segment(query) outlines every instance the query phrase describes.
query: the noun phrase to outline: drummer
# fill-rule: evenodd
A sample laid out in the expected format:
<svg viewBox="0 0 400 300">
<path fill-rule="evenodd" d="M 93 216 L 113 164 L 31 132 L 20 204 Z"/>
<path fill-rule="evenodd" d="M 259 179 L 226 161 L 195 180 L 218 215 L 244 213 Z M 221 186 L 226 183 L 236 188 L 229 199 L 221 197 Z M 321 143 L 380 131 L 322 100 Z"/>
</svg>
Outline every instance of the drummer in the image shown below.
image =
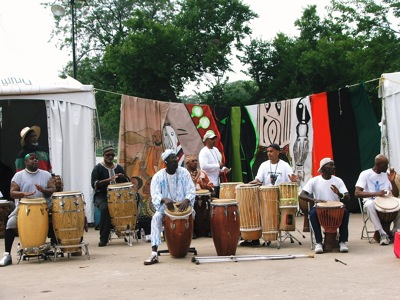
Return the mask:
<svg viewBox="0 0 400 300">
<path fill-rule="evenodd" d="M 111 220 L 108 208 L 107 197 L 107 188 L 109 184 L 113 184 L 125 182 L 130 182 L 129 178 L 127 177 L 123 168 L 121 165 L 114 163 L 115 151 L 112 145 L 103 148 L 102 152 L 103 154 L 103 162 L 97 164 L 93 169 L 91 175 L 91 185 L 95 191 L 94 196 L 94 205 L 100 210 L 100 240 L 98 244 L 99 247 L 103 247 L 107 245 L 112 227 Z"/>
<path fill-rule="evenodd" d="M 396 173 L 393 167 L 387 174 L 388 166 L 388 158 L 384 155 L 380 154 L 375 157 L 374 165 L 373 168 L 365 170 L 361 172 L 355 186 L 355 197 L 360 198 L 364 198 L 364 208 L 373 224 L 376 231 L 379 231 L 380 235 L 380 245 L 388 245 L 390 242 L 390 238 L 383 229 L 375 208 L 374 201 L 376 197 L 388 195 L 386 194 L 390 190 L 394 197 L 399 197 L 399 191 L 395 181 Z M 400 211 L 394 220 L 394 227 L 393 232 L 400 228 Z"/>
<path fill-rule="evenodd" d="M 5 252 L 3 257 L 0 261 L 0 266 L 2 267 L 12 264 L 11 249 L 16 234 L 17 224 L 17 212 L 19 204 L 19 200 L 22 198 L 45 198 L 49 202 L 52 195 L 56 190 L 50 173 L 49 172 L 38 169 L 38 158 L 36 153 L 25 154 L 24 160 L 25 162 L 25 168 L 15 174 L 11 181 L 10 195 L 15 201 L 15 208 L 8 218 L 5 234 Z"/>
<path fill-rule="evenodd" d="M 211 196 L 215 197 L 216 195 L 213 184 L 209 178 L 206 172 L 203 170 L 198 169 L 198 159 L 196 155 L 194 154 L 188 154 L 185 159 L 185 163 L 186 167 L 190 174 L 194 184 L 195 184 L 195 189 L 198 190 L 208 190 L 211 194 Z"/>
<path fill-rule="evenodd" d="M 335 173 L 335 168 L 334 161 L 330 158 L 325 158 L 320 161 L 320 167 L 318 172 L 322 174 L 309 179 L 298 197 L 308 202 L 313 203 L 332 201 L 348 201 L 350 198 L 346 187 L 342 179 L 334 175 Z M 316 243 L 314 251 L 317 254 L 323 253 L 322 236 L 320 222 L 319 222 L 315 207 L 312 207 L 309 212 L 309 216 L 312 228 L 314 232 Z M 349 214 L 346 208 L 339 230 L 340 237 L 339 240 L 339 244 L 340 252 L 345 253 L 349 250 L 347 245 L 348 237 L 348 230 Z"/>
<path fill-rule="evenodd" d="M 144 265 L 150 265 L 158 263 L 158 256 L 157 251 L 161 241 L 162 222 L 166 206 L 167 206 L 169 210 L 174 211 L 173 202 L 180 202 L 179 211 L 185 211 L 189 205 L 193 208 L 195 199 L 195 188 L 189 172 L 185 168 L 178 166 L 178 159 L 173 149 L 167 149 L 162 153 L 161 157 L 166 164 L 166 168 L 161 169 L 153 176 L 151 184 L 151 191 L 152 201 L 156 210 L 151 222 L 151 239 L 152 251 L 150 257 L 144 261 Z"/>
</svg>

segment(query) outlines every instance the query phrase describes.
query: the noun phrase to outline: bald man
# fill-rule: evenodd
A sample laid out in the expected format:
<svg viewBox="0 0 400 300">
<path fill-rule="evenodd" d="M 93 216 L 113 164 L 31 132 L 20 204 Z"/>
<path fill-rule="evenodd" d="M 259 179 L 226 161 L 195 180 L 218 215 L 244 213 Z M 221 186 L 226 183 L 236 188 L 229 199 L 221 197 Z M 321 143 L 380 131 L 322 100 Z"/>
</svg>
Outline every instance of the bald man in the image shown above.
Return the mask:
<svg viewBox="0 0 400 300">
<path fill-rule="evenodd" d="M 395 181 L 396 173 L 393 167 L 387 172 L 389 163 L 388 158 L 384 155 L 380 154 L 376 156 L 373 168 L 365 170 L 361 172 L 355 186 L 355 197 L 364 199 L 364 212 L 365 210 L 374 225 L 375 231 L 380 232 L 380 245 L 387 245 L 391 242 L 388 233 L 383 230 L 382 225 L 377 215 L 374 203 L 375 198 L 387 195 L 387 191 L 390 191 L 394 197 L 399 197 L 399 191 Z M 394 221 L 394 225 L 393 232 L 400 228 L 400 213 L 398 213 Z"/>
</svg>

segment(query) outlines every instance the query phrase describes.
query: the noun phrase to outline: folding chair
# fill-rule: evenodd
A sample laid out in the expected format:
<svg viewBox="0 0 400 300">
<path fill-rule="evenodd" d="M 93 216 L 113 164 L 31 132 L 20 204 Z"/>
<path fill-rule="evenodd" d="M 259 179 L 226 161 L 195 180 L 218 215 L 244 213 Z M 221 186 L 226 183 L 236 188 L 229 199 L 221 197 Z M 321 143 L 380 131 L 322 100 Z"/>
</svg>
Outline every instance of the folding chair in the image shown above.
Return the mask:
<svg viewBox="0 0 400 300">
<path fill-rule="evenodd" d="M 376 232 L 373 230 L 368 230 L 368 228 L 367 223 L 370 222 L 372 223 L 368 215 L 364 210 L 363 206 L 363 202 L 361 198 L 358 198 L 359 205 L 360 211 L 362 215 L 363 221 L 363 226 L 361 234 L 361 239 L 368 239 L 369 244 L 370 243 L 373 243 L 374 239 L 373 238 L 373 234 Z"/>
</svg>

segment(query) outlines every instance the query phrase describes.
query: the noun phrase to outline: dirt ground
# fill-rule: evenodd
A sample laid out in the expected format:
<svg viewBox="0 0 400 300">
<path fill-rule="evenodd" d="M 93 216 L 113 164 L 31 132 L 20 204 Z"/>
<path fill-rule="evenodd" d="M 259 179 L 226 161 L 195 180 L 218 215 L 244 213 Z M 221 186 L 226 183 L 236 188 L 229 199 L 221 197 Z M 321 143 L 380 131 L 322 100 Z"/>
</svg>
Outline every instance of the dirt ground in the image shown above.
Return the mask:
<svg viewBox="0 0 400 300">
<path fill-rule="evenodd" d="M 369 244 L 367 240 L 361 240 L 362 215 L 353 213 L 350 218 L 349 254 L 334 252 L 317 255 L 313 258 L 301 258 L 277 260 L 261 260 L 196 264 L 192 262 L 193 253 L 181 259 L 172 258 L 169 254 L 161 254 L 159 264 L 146 266 L 142 263 L 149 255 L 151 250 L 150 243 L 135 240 L 132 246 L 128 246 L 121 237 L 112 239 L 109 245 L 101 248 L 97 247 L 99 232 L 91 228 L 84 236 L 85 241 L 89 243 L 90 260 L 87 256 L 58 258 L 55 262 L 32 259 L 18 263 L 18 258 L 16 254 L 18 239 L 13 244 L 13 265 L 0 268 L 0 299 L 110 299 L 114 298 L 123 299 L 172 299 L 241 299 L 245 298 L 292 299 L 320 299 L 324 297 L 331 299 L 380 299 L 398 299 L 400 292 L 400 260 L 395 257 L 392 244 L 388 246 L 381 246 L 377 243 Z M 291 255 L 314 254 L 311 250 L 310 234 L 305 232 L 305 239 L 296 230 L 290 233 L 300 241 L 302 245 L 285 240 L 278 249 L 274 241 L 270 246 L 248 247 L 238 247 L 236 255 Z M 198 252 L 197 256 L 217 256 L 212 239 L 204 237 L 193 240 L 192 245 Z M 297 228 L 302 228 L 302 217 L 296 217 Z M 166 249 L 166 243 L 162 243 L 160 249 Z M 4 238 L 0 243 L 0 247 L 4 248 Z M 336 262 L 335 258 L 345 263 Z"/>
</svg>

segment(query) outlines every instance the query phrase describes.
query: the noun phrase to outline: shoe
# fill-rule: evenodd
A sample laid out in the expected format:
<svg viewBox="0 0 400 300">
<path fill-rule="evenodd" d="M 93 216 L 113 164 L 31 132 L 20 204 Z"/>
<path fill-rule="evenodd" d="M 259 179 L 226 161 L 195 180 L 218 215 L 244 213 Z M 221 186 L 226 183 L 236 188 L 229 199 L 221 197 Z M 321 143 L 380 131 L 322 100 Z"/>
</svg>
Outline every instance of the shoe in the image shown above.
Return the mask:
<svg viewBox="0 0 400 300">
<path fill-rule="evenodd" d="M 314 248 L 315 254 L 322 254 L 323 252 L 323 245 L 321 243 L 317 243 L 315 246 L 315 250 Z"/>
<path fill-rule="evenodd" d="M 260 245 L 260 241 L 259 240 L 255 240 L 247 241 L 247 240 L 242 242 L 241 241 L 240 246 L 258 246 Z"/>
<path fill-rule="evenodd" d="M 389 237 L 385 234 L 381 234 L 380 237 L 380 245 L 389 245 L 390 241 Z"/>
<path fill-rule="evenodd" d="M 152 254 L 149 258 L 144 261 L 144 265 L 150 265 L 155 264 L 159 262 L 158 259 L 157 253 L 155 252 L 156 253 L 152 253 Z"/>
<path fill-rule="evenodd" d="M 147 242 L 151 242 L 151 235 L 145 235 L 145 241 Z"/>
<path fill-rule="evenodd" d="M 12 258 L 9 252 L 5 252 L 2 259 L 0 261 L 0 267 L 5 267 L 3 266 L 11 265 L 12 263 Z"/>
<path fill-rule="evenodd" d="M 194 232 L 193 235 L 192 239 L 197 239 L 197 236 Z"/>
<path fill-rule="evenodd" d="M 102 247 L 107 246 L 107 242 L 101 241 L 98 243 L 99 248 L 100 247 Z"/>
<path fill-rule="evenodd" d="M 341 254 L 342 253 L 347 253 L 349 250 L 347 244 L 347 242 L 340 242 L 339 246 Z"/>
</svg>

